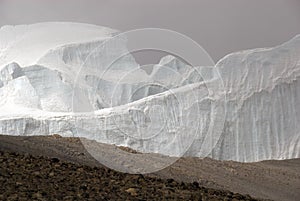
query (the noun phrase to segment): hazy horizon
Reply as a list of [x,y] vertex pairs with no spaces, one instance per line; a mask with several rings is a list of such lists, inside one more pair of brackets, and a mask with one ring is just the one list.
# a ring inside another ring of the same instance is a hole
[[264,47],[270,47],[278,45],[294,37],[295,35],[300,34],[300,1],[296,0],[255,0],[251,1],[229,0],[225,2],[216,0],[202,0],[198,1],[194,0],[187,2],[181,0],[153,1],[127,0],[128,1],[114,0],[89,0],[85,1],[81,0],[63,0],[59,1],[47,0],[24,0],[20,1],[16,0],[0,0],[0,26],[10,24],[14,25],[19,24],[28,24],[46,21],[67,21],[88,23],[105,26],[123,31],[140,28],[151,27],[170,29],[186,35],[196,41],[211,55],[215,62],[224,56],[232,52],[248,49]]

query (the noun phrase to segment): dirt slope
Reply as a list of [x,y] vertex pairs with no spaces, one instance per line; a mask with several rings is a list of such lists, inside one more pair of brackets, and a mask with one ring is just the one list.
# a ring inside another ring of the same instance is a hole
[[[165,179],[171,178],[179,182],[198,182],[201,186],[244,194],[248,194],[253,197],[266,199],[279,200],[299,200],[300,196],[300,159],[277,161],[266,161],[255,163],[240,163],[229,161],[218,161],[210,159],[186,158],[181,158],[171,166],[165,169],[147,176]],[[30,137],[0,136],[0,151],[10,152],[14,152],[22,154],[31,154],[37,156],[56,157],[63,161],[70,162],[80,165],[85,165],[91,167],[104,167],[93,158],[89,154],[82,145],[81,140],[77,138],[62,138],[58,136],[43,136]],[[122,160],[122,154],[128,155],[128,150],[124,151],[115,146],[97,143],[97,150],[100,152],[105,152],[108,156],[112,155],[111,160]],[[135,158],[136,163],[144,163],[143,158],[149,158],[155,162],[157,159],[156,155],[146,154],[139,154],[134,152],[130,155],[142,155],[143,157]]]

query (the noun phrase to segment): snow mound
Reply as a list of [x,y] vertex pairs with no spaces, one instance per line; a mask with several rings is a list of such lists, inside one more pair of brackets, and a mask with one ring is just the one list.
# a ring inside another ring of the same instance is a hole
[[0,32],[0,67],[8,64],[14,62],[18,63],[21,66],[26,66],[33,65],[45,54],[50,50],[63,45],[72,44],[76,44],[96,40],[101,40],[110,37],[116,33],[116,31],[108,28],[85,24],[75,23],[53,22],[49,22],[47,23],[40,23],[28,25],[6,26],[1,27]]

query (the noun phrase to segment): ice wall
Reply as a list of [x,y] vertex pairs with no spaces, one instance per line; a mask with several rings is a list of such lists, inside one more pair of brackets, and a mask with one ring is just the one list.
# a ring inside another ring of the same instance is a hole
[[226,119],[223,132],[223,137],[212,154],[214,158],[239,161],[256,161],[270,159],[275,159],[298,158],[300,155],[300,131],[299,133],[300,112],[300,34],[286,43],[277,47],[273,48],[251,50],[230,54],[216,64],[217,69],[218,68],[224,82],[227,100],[227,108]]
[[[13,27],[9,26],[0,29],[0,133],[14,135],[45,135],[57,133],[66,136],[80,136],[106,143],[127,146],[142,152],[151,152],[174,156],[184,155],[202,157],[209,156],[216,159],[246,162],[274,159],[296,158],[300,156],[300,136],[299,132],[300,112],[300,85],[299,81],[300,65],[300,35],[277,47],[242,51],[228,55],[217,63],[216,67],[193,67],[172,56],[166,56],[154,67],[150,76],[143,71],[128,52],[125,38],[113,38],[116,32],[110,29],[90,25],[58,23],[46,23]],[[57,30],[53,39],[50,30]],[[86,36],[82,38],[73,33],[79,33]]]

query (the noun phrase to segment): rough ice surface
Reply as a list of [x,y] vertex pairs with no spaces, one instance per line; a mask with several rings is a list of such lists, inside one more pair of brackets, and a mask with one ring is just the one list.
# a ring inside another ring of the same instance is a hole
[[[184,155],[202,157],[209,156],[216,159],[248,162],[272,159],[285,159],[300,157],[300,135],[299,131],[300,113],[299,107],[300,103],[300,35],[277,47],[244,51],[231,54],[222,59],[213,67],[192,67],[171,55],[163,58],[154,68],[150,75],[140,68],[126,48],[126,38],[116,37],[117,31],[92,25],[69,23],[40,23],[32,25],[7,26],[0,28],[0,133],[12,135],[47,135],[57,133],[63,136],[80,136],[106,143],[127,146],[142,152],[151,152],[174,156]],[[218,117],[225,114],[225,120],[219,133],[213,125],[220,126]],[[219,86],[221,80],[224,86]],[[226,95],[226,101],[222,100]]]
[[249,50],[231,54],[218,62],[216,66],[219,70],[225,86],[227,102],[226,107],[227,110],[225,123],[221,141],[212,153],[214,158],[227,159],[238,161],[256,161],[268,159],[275,159],[298,158],[300,155],[300,134],[299,130],[300,114],[300,35],[296,37],[280,46],[273,48]]

